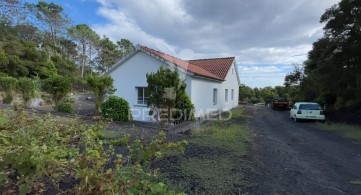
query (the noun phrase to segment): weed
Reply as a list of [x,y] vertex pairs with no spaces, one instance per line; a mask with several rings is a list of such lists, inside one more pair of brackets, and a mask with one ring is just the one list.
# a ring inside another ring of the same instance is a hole
[[209,126],[194,132],[196,139],[192,143],[205,146],[212,147],[216,147],[225,149],[236,152],[238,154],[244,154],[247,150],[247,145],[246,143],[250,141],[251,134],[247,126],[243,125],[228,125],[224,123],[215,123]]
[[[123,156],[114,152],[113,144],[128,144],[128,136],[112,140],[104,140],[102,125],[87,125],[76,119],[63,122],[49,115],[38,116],[21,111],[14,112],[9,110],[1,110],[0,115],[0,188],[19,192],[19,194],[43,194],[47,189],[51,189],[58,193],[67,194],[176,194],[164,184],[157,180],[156,171],[147,166],[152,161],[167,155],[171,155],[184,151],[184,141],[176,143],[166,141],[164,133],[159,134],[149,145],[138,140],[128,145],[130,152],[129,156]],[[59,184],[65,177],[79,181],[66,191],[59,188]],[[111,162],[112,168],[108,166]]]

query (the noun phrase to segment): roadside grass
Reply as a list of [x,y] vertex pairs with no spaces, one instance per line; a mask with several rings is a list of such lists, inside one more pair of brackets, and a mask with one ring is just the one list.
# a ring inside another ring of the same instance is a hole
[[231,118],[233,119],[241,117],[246,118],[251,118],[251,116],[246,114],[244,109],[242,107],[238,107],[238,108],[231,110],[232,114],[232,117]]
[[197,145],[211,147],[215,147],[225,149],[234,152],[239,155],[244,155],[247,150],[247,144],[250,140],[251,134],[247,126],[245,125],[237,125],[225,123],[224,121],[218,122],[218,121],[213,124],[207,127],[197,130],[193,134],[196,138],[189,142]]
[[361,127],[359,126],[343,124],[331,123],[318,123],[317,125],[323,130],[336,132],[342,135],[347,138],[357,140],[361,140]]
[[350,181],[351,184],[360,185],[361,185],[361,178],[360,180],[356,180]]
[[164,175],[161,177],[167,177],[167,184],[171,186],[174,189],[192,194],[232,194],[237,193],[246,186],[242,167],[250,168],[248,163],[242,158],[247,152],[249,144],[252,139],[250,130],[246,124],[234,124],[233,119],[247,116],[242,108],[236,108],[232,114],[232,119],[216,121],[209,125],[193,131],[192,132],[193,137],[188,140],[191,147],[199,151],[196,153],[191,152],[191,153],[187,155],[187,148],[185,155],[179,158],[178,165],[182,175],[184,175],[186,179],[175,181],[171,179],[171,175]]

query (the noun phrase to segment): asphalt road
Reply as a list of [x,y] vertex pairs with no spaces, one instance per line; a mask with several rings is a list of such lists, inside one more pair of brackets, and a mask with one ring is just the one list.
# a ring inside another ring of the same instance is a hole
[[297,123],[289,119],[289,111],[274,111],[267,107],[263,106],[246,106],[246,111],[253,117],[249,123],[255,136],[249,157],[254,166],[254,172],[249,178],[252,185],[247,191],[251,194],[348,194],[361,194],[361,185],[352,184],[351,182],[356,180],[361,181],[361,145],[336,134],[319,130],[314,122],[303,122]]

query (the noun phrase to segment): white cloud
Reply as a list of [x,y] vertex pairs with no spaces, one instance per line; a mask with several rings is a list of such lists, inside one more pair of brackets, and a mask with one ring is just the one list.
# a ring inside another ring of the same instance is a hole
[[291,47],[281,47],[259,48],[250,48],[243,50],[239,51],[238,63],[243,64],[287,64],[285,65],[292,64],[299,64],[304,62],[307,58],[307,54],[312,48],[311,43],[306,45],[302,45]]
[[[135,43],[143,44],[166,53],[185,59],[193,59],[198,58],[236,56],[238,64],[254,65],[261,64],[267,64],[271,65],[280,64],[287,65],[295,63],[301,63],[306,60],[308,51],[312,49],[312,43],[322,36],[322,24],[319,23],[319,19],[326,9],[340,0],[324,0],[320,1],[308,0],[256,0],[252,1],[246,0],[232,0],[228,1],[208,0],[155,0],[151,1],[143,0],[96,0],[100,5],[97,14],[107,20],[107,24],[93,24],[93,29],[101,35],[105,35],[116,41],[124,37]],[[268,71],[271,75],[279,70],[279,66],[256,67],[244,67],[243,71],[253,71],[253,73],[264,73]],[[284,83],[280,76],[271,80],[263,79],[271,83]],[[262,79],[262,75],[258,75],[257,80]]]
[[284,71],[280,68],[275,66],[267,66],[263,67],[257,66],[238,66],[239,70],[240,71],[244,74],[255,73],[272,73]]

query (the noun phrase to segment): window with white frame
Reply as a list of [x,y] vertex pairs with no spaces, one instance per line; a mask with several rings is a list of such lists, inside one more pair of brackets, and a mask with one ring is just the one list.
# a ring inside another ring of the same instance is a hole
[[234,98],[234,89],[232,89],[231,92],[231,99],[233,102]]
[[213,90],[213,105],[216,105],[217,103],[217,90],[215,87]]
[[144,87],[136,87],[137,91],[137,104],[140,105],[147,105],[149,97],[149,92],[148,88]]
[[228,102],[228,89],[225,89],[225,102]]

